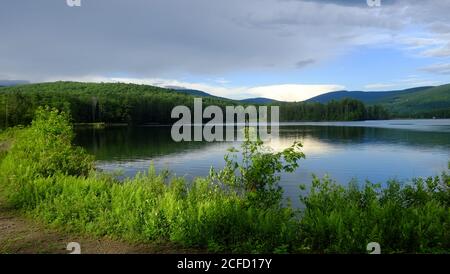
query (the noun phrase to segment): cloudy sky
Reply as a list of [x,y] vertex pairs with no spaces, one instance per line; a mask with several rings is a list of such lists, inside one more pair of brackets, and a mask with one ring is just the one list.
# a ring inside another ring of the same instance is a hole
[[65,0],[16,0],[0,2],[0,80],[27,80],[33,82],[68,80],[99,82],[119,81],[199,89],[218,95],[237,99],[262,96],[282,100],[297,101],[334,90],[392,90],[424,85],[436,85],[450,82],[450,0],[381,0],[381,7],[368,7],[366,0],[136,0],[81,0],[81,7],[69,7]]

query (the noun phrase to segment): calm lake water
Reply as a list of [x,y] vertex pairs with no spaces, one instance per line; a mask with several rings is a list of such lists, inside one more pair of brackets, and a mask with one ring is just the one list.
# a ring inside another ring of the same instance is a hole
[[[285,194],[296,204],[299,191],[298,184],[310,184],[313,174],[320,176],[328,175],[343,185],[352,180],[379,182],[385,182],[390,179],[406,181],[414,177],[436,176],[446,169],[450,156],[450,119],[442,120],[402,120],[351,122],[283,123],[280,128],[280,137],[269,145],[276,150],[290,146],[294,141],[302,141],[306,158],[300,161],[300,166],[295,173],[282,176],[281,184],[285,190]],[[77,129],[76,143],[82,146],[96,156],[98,167],[106,171],[121,170],[124,176],[132,176],[139,171],[146,171],[153,161],[157,170],[168,168],[175,175],[191,179],[195,177],[208,175],[210,167],[221,168],[224,164],[223,157],[229,147],[238,147],[240,143],[224,142],[185,142],[177,143],[171,140],[170,127],[153,127],[121,127],[102,129]]]

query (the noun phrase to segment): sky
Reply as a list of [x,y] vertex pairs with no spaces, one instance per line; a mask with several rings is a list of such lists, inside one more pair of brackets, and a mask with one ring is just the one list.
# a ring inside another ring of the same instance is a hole
[[236,99],[263,97],[287,101],[301,101],[327,92],[341,90],[381,91],[450,83],[450,0],[380,0],[380,7],[371,7],[366,0],[146,0],[81,0],[81,6],[70,7],[65,0],[1,0],[0,5],[0,80],[24,80],[32,82],[44,82],[62,80],[93,82],[122,82],[194,89],[198,89],[215,95]]

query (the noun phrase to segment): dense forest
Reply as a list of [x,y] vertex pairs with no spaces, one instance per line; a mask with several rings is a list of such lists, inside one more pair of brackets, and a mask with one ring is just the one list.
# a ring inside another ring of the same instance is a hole
[[381,105],[367,106],[359,100],[345,98],[338,101],[331,101],[325,104],[309,102],[296,102],[294,103],[280,102],[273,105],[280,105],[280,117],[281,121],[347,121],[372,120],[389,119],[389,114]]
[[[139,125],[144,124],[170,124],[176,121],[171,118],[171,110],[178,105],[184,105],[193,108],[194,96],[174,90],[145,85],[141,85],[118,83],[89,83],[67,82],[53,82],[0,88],[0,126],[5,127],[22,124],[29,124],[37,107],[47,105],[70,113],[74,123],[90,123],[94,122],[117,123],[123,123]],[[333,101],[326,104],[306,102],[289,103],[283,102],[271,103],[280,106],[280,121],[348,121],[372,119],[388,119],[388,112],[380,106],[374,106],[366,107],[362,102],[352,99],[345,99],[338,101]],[[203,97],[203,106],[216,105],[222,108],[226,106],[242,104],[242,102],[213,97]]]
[[421,87],[412,88],[403,90],[391,91],[370,92],[358,91],[342,91],[332,92],[320,95],[306,101],[310,102],[327,103],[333,100],[341,100],[345,98],[349,98],[361,101],[368,106],[376,105],[380,105],[389,110],[390,116],[397,118],[450,118],[450,84],[445,85]]

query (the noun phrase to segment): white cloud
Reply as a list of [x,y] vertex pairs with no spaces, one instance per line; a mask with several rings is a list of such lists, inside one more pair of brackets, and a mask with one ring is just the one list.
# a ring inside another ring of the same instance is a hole
[[430,57],[449,57],[450,55],[450,43],[445,46],[441,47],[439,47],[427,50],[428,51],[423,52],[424,55]]
[[383,89],[397,87],[398,85],[398,83],[375,83],[371,84],[368,84],[364,86],[365,89],[372,90],[381,90]]
[[434,86],[442,84],[444,84],[438,81],[437,81],[420,78],[416,75],[410,75],[410,76],[403,79],[398,79],[390,82],[382,83],[378,83],[368,84],[363,87],[367,90],[374,91],[388,90],[397,89],[399,89],[397,90],[423,86]]
[[282,101],[303,101],[316,96],[329,92],[341,90],[345,89],[345,87],[340,85],[318,85],[296,84],[284,84],[280,85],[275,85],[255,87],[249,89],[247,93],[251,94],[257,97],[264,97]]
[[449,33],[450,33],[450,24],[448,24],[440,22],[436,22],[436,23],[431,24],[430,28],[433,32],[446,34]]
[[435,64],[421,68],[421,70],[432,73],[442,74],[449,75],[450,73],[450,63],[441,63],[439,64]]
[[[408,37],[404,37],[400,38],[399,42],[402,44],[406,45],[408,49],[422,49],[426,47],[439,45],[443,43],[444,42],[440,39],[432,38],[428,37],[424,37],[406,36]],[[426,34],[422,34],[422,35],[427,36]]]

